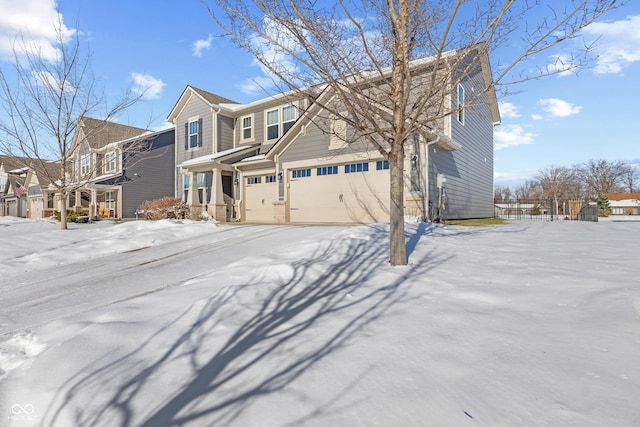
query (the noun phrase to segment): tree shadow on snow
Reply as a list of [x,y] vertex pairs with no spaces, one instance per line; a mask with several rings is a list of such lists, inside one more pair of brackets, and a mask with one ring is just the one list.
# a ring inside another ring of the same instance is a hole
[[[260,270],[254,273],[250,283],[222,288],[211,298],[186,310],[127,354],[115,360],[92,362],[67,381],[60,389],[45,418],[49,424],[64,422],[71,415],[76,425],[162,426],[195,425],[228,425],[264,398],[276,393],[294,393],[295,382],[320,361],[352,344],[356,338],[366,339],[375,321],[401,311],[411,279],[425,274],[435,264],[442,261],[431,251],[411,267],[399,269],[388,267],[388,233],[378,231],[366,239],[352,239],[320,244],[314,256],[279,265],[280,280],[274,280],[274,272]],[[360,380],[356,372],[350,385],[342,384],[332,397],[323,397],[324,401],[314,401],[315,407],[293,415],[297,422],[336,411],[334,403]],[[413,249],[427,228],[419,228],[408,240]],[[389,283],[381,283],[380,274],[372,281],[373,275],[386,269],[391,271]],[[168,336],[172,341],[165,345]]]

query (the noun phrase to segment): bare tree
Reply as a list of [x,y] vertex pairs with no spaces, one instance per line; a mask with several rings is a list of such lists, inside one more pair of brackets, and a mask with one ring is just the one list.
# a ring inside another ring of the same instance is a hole
[[[70,193],[76,190],[95,174],[95,166],[80,179],[76,176],[72,160],[82,144],[74,144],[74,136],[81,117],[96,115],[106,127],[115,116],[138,100],[141,96],[130,96],[127,91],[121,99],[108,106],[106,98],[97,85],[98,81],[92,74],[90,68],[90,54],[84,52],[79,33],[67,30],[60,18],[55,25],[56,34],[55,57],[48,56],[25,35],[14,41],[12,66],[0,68],[0,98],[6,113],[0,125],[3,136],[0,140],[0,149],[24,163],[53,185],[61,198],[61,228],[66,229],[67,200]],[[100,132],[99,127],[95,127],[92,132]]]
[[575,169],[567,167],[560,167],[550,166],[540,171],[539,171],[536,177],[543,192],[543,196],[554,201],[556,215],[559,211],[559,200],[562,198],[578,198],[580,192]]
[[[568,70],[583,65],[590,46],[570,57],[554,57],[550,63],[531,72],[531,67],[518,67],[522,62],[576,36],[586,26],[615,5],[617,0],[585,0],[566,2],[561,6],[554,2],[525,2],[490,0],[480,3],[464,1],[388,0],[342,0],[332,3],[321,3],[314,0],[254,0],[250,1],[216,0],[219,9],[207,8],[211,17],[240,46],[250,52],[279,85],[279,91],[291,91],[299,97],[309,98],[356,130],[361,139],[372,145],[390,162],[390,261],[393,266],[407,264],[404,230],[404,173],[405,143],[420,135],[423,139],[433,138],[440,119],[458,113],[458,107],[450,100],[458,83],[476,69],[484,56],[502,48],[501,58],[511,57],[497,67],[498,72],[465,103],[483,102],[496,85],[507,85]],[[413,60],[428,58],[419,76],[415,71]],[[324,99],[320,94],[329,92]]]
[[631,193],[635,192],[639,188],[637,183],[640,178],[640,168],[636,167],[638,165],[628,164],[626,168],[621,179],[623,184],[623,186],[626,192]]
[[600,195],[606,196],[607,194],[617,192],[621,190],[624,178],[628,172],[629,166],[621,161],[608,161],[604,159],[598,160],[590,160],[581,165],[577,168],[580,177],[586,188],[588,196],[595,199]]
[[494,203],[500,203],[509,201],[511,198],[512,193],[510,188],[506,186],[503,186],[498,185],[494,186]]
[[543,199],[543,192],[539,182],[537,181],[530,181],[528,180],[519,186],[515,188],[514,192],[517,199],[521,200],[532,199]]

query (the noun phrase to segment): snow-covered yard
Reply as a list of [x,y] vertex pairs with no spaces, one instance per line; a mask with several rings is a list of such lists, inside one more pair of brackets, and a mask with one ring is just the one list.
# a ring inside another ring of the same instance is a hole
[[[499,426],[506,425],[637,426],[640,419],[640,267],[639,258],[640,222],[603,221],[598,223],[520,223],[480,228],[406,223],[411,266],[394,269],[387,264],[388,225],[334,228],[273,229],[269,246],[251,253],[236,253],[234,261],[173,286],[77,313],[62,315],[27,329],[12,329],[13,317],[0,315],[0,323],[8,332],[0,337],[0,425],[111,426],[227,425],[248,426]],[[137,222],[118,225],[74,225],[74,230],[60,232],[54,223],[0,218],[0,295],[19,292],[21,280],[101,258],[105,269],[117,270],[119,265],[109,265],[107,255],[119,252],[141,257],[149,248],[191,242],[195,249],[203,239],[246,230],[232,240],[220,240],[233,252],[237,241],[266,228],[236,228],[208,223]],[[160,281],[163,269],[143,270],[148,282]],[[176,269],[186,267],[169,256],[163,262]]]

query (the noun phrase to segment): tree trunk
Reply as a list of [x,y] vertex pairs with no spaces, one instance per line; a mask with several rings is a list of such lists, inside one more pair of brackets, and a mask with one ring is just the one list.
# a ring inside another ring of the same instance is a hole
[[67,230],[67,200],[68,196],[66,193],[62,193],[61,201],[60,222],[60,229],[63,230]]
[[390,175],[390,262],[392,266],[407,265],[407,259],[404,229],[404,146],[401,142],[393,145],[392,151],[389,155]]

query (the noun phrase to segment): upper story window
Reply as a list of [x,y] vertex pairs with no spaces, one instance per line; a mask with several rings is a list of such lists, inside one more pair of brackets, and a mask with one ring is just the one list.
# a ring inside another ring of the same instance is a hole
[[287,132],[293,125],[295,121],[295,108],[292,104],[288,106],[282,107],[282,122],[283,134]]
[[189,122],[189,147],[192,148],[197,147],[198,145],[199,125],[198,121],[194,120]]
[[116,153],[114,152],[107,152],[104,158],[104,172],[106,173],[115,172],[116,170]]
[[202,119],[200,118],[198,119],[190,119],[185,125],[185,150],[193,149],[202,146]]
[[295,106],[289,105],[266,111],[266,126],[267,140],[277,139],[280,137],[293,126],[296,118]]
[[266,116],[267,114],[267,140],[276,139],[279,137],[279,109],[275,109],[273,110],[267,111]]
[[248,116],[242,117],[242,119],[241,140],[246,141],[244,140],[249,140],[253,139],[253,116],[251,115],[252,116]]
[[463,86],[459,84],[457,90],[457,117],[458,121],[464,124],[464,115],[465,93],[464,88]]
[[88,175],[90,171],[90,155],[86,155],[81,157],[80,162],[80,174],[83,175]]

